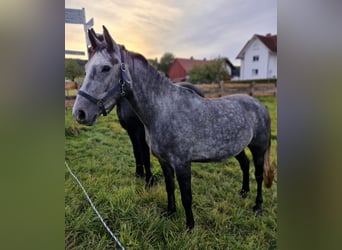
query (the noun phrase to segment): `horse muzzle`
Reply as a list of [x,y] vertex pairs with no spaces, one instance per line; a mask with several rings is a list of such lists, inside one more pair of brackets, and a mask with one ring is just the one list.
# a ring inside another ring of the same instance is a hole
[[97,120],[98,114],[91,115],[84,110],[82,109],[78,109],[73,112],[73,115],[77,122],[83,125],[91,126],[95,124]]

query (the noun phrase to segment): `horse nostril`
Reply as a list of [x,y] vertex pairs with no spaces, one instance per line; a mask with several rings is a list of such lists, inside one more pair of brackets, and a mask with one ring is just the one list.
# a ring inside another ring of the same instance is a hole
[[86,119],[86,115],[84,111],[83,110],[79,110],[77,116],[77,120],[80,121],[84,121]]

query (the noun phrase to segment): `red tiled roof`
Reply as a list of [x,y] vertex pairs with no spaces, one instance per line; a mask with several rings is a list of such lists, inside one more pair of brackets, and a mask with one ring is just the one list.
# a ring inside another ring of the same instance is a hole
[[259,38],[258,39],[266,45],[266,47],[267,47],[273,52],[277,52],[277,35],[271,35],[269,34],[265,36],[259,35],[254,35]]
[[177,58],[176,57],[175,61],[177,60],[182,67],[183,67],[186,72],[188,72],[195,66],[202,66],[211,63],[210,61],[206,60],[189,59]]
[[244,46],[242,50],[241,50],[236,58],[238,59],[242,59],[247,48],[251,43],[253,41],[256,39],[258,39],[271,51],[276,53],[277,51],[277,35],[274,35],[268,34],[265,36],[255,34]]

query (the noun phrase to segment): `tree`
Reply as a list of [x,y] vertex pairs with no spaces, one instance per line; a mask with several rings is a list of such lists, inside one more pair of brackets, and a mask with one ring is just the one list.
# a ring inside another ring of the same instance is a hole
[[226,68],[226,63],[223,58],[218,58],[208,62],[207,64],[201,66],[197,65],[192,68],[189,72],[189,81],[195,84],[198,83],[210,83],[217,82],[217,83],[223,80],[226,80],[230,78],[229,74]]
[[167,76],[168,76],[168,72],[170,68],[170,67],[174,61],[174,59],[175,59],[173,54],[169,52],[166,52],[161,58],[159,63],[159,67],[158,70],[159,70],[165,74]]
[[65,62],[65,77],[70,80],[73,81],[74,81],[76,77],[83,76],[84,74],[84,69],[82,69],[80,65],[75,61],[77,60],[71,59],[66,59]]
[[148,59],[148,62],[156,69],[158,69],[159,65],[158,63],[158,59],[156,58],[154,59]]

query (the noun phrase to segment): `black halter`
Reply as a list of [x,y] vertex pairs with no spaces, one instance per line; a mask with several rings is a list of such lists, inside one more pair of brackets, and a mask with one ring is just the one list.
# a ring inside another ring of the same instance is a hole
[[122,62],[120,66],[120,75],[119,84],[115,86],[110,90],[107,93],[103,98],[99,99],[96,98],[92,96],[81,90],[78,91],[78,94],[85,98],[91,102],[96,105],[101,109],[103,116],[106,116],[112,109],[115,104],[113,105],[109,108],[109,112],[107,112],[105,106],[104,106],[107,100],[120,90],[120,94],[122,97],[126,95],[125,89],[125,85],[130,83],[131,82],[127,75],[126,71],[126,67],[124,61],[123,53],[121,48],[120,52],[121,56],[121,60]]

